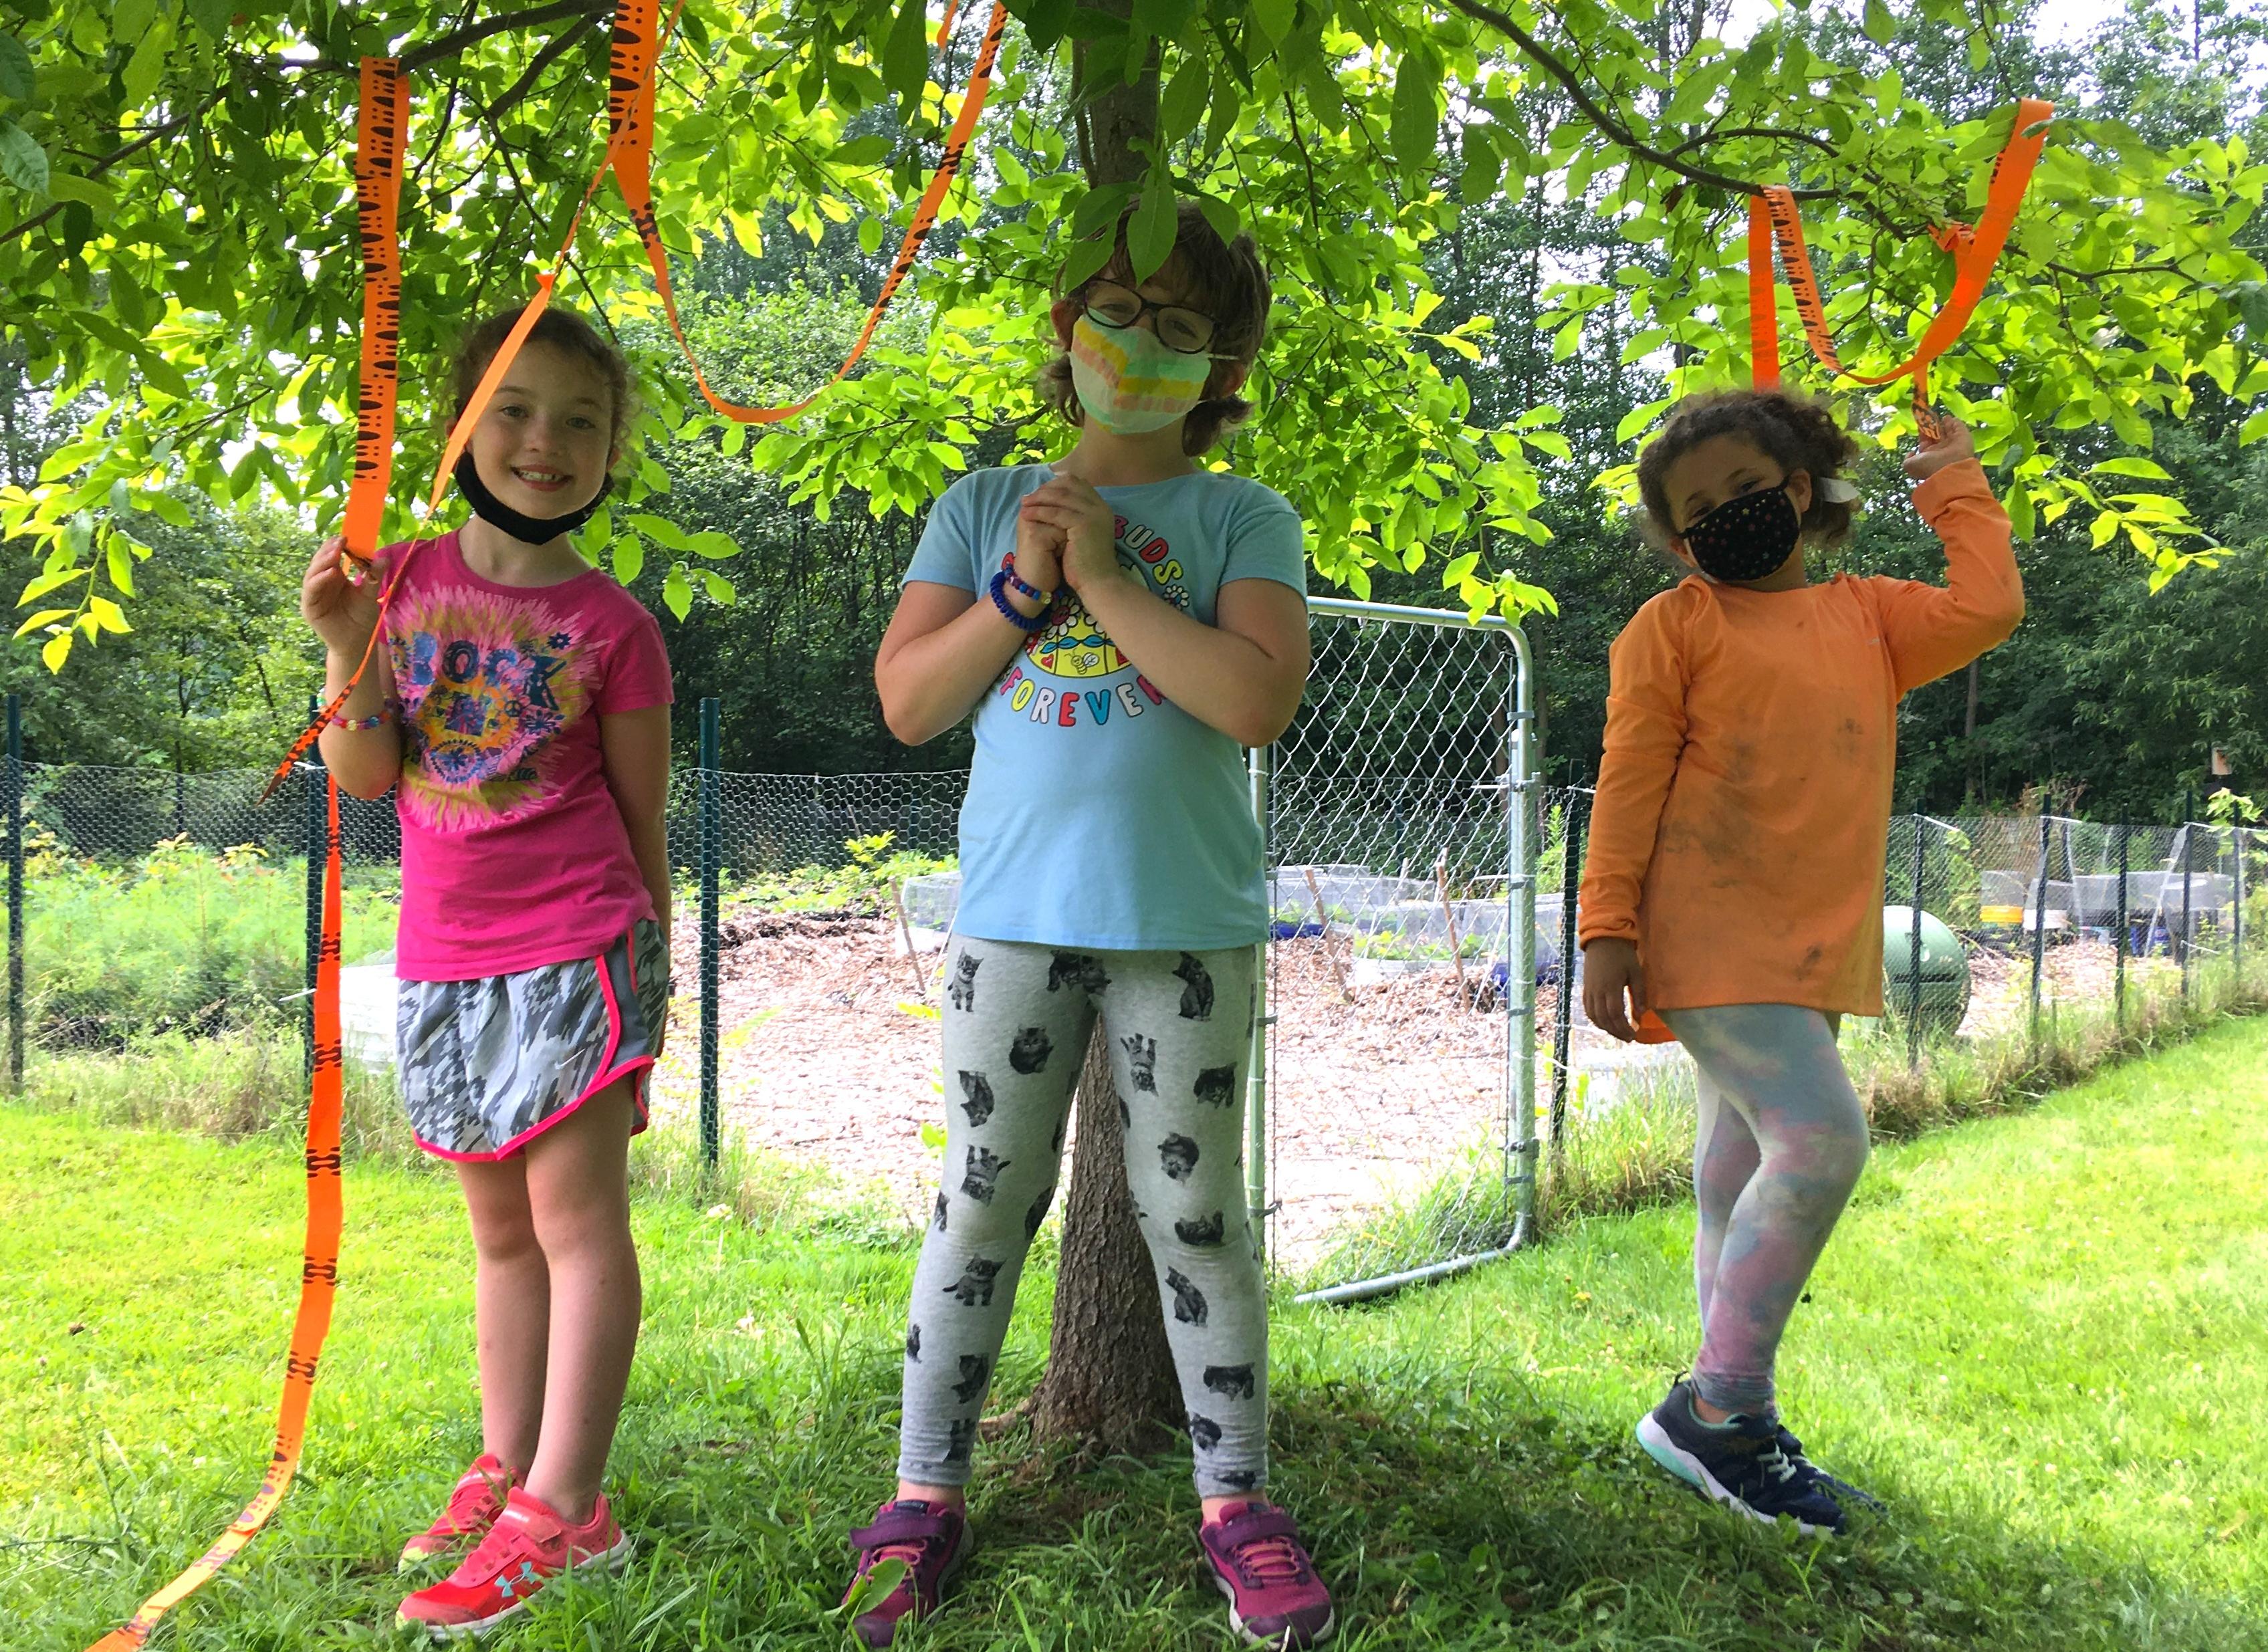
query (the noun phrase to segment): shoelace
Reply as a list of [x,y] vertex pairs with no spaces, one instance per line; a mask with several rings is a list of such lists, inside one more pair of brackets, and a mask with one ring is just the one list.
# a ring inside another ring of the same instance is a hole
[[493,1518],[494,1511],[500,1510],[502,1500],[490,1479],[475,1472],[465,1477],[453,1493],[440,1524],[460,1533],[470,1531],[482,1518]]
[[1306,1575],[1307,1561],[1294,1540],[1290,1538],[1278,1537],[1253,1539],[1239,1546],[1231,1557],[1242,1582],[1256,1590],[1299,1582]]
[[1770,1447],[1757,1453],[1756,1461],[1764,1471],[1772,1475],[1784,1484],[1795,1478],[1804,1462],[1799,1456],[1792,1459],[1776,1440]]

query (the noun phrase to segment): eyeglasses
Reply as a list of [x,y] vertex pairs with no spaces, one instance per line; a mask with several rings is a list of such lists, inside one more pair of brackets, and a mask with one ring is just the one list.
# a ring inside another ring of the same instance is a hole
[[1146,313],[1156,315],[1155,333],[1160,341],[1175,352],[1195,355],[1207,352],[1215,337],[1215,319],[1201,312],[1182,305],[1161,304],[1144,298],[1138,292],[1115,283],[1097,280],[1085,288],[1079,297],[1085,314],[1099,326],[1119,331],[1137,325]]

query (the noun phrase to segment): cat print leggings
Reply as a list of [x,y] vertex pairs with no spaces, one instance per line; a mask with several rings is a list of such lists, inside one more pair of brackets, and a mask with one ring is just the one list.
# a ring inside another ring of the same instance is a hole
[[1256,948],[1203,951],[1081,951],[961,937],[941,1016],[947,1134],[944,1176],[915,1275],[905,1347],[900,1478],[919,1485],[961,1486],[970,1478],[972,1445],[1012,1312],[1024,1256],[1054,1197],[1073,1094],[1097,1014],[1102,1018],[1126,1128],[1126,1171],[1158,1280],[1167,1332],[1184,1396],[1200,1495],[1224,1496],[1258,1489],[1266,1481],[1266,1310],[1263,1272],[1247,1219],[1241,1168],[1243,1082],[1256,995]]
[[1694,1169],[1698,1208],[1694,1270],[1704,1336],[1690,1374],[1695,1391],[1712,1406],[1757,1415],[1774,1414],[1774,1358],[1786,1325],[1863,1169],[1868,1152],[1867,1122],[1840,1060],[1832,1024],[1820,1011],[1787,1005],[1752,1004],[1661,1012],[1698,1068],[1697,1130]]

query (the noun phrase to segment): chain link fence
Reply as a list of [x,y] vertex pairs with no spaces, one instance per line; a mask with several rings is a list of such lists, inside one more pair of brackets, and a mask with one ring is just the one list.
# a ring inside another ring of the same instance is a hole
[[[1335,1300],[1499,1252],[1519,1239],[1544,1136],[1544,1199],[1690,1152],[1690,1071],[1675,1047],[1620,1046],[1583,1017],[1571,890],[1580,881],[1590,793],[1526,787],[1519,641],[1511,632],[1318,603],[1309,696],[1291,731],[1254,762],[1255,795],[1270,824],[1268,1016],[1252,1101],[1254,1200],[1278,1276]],[[959,771],[825,776],[723,773],[712,760],[674,777],[669,811],[678,1010],[656,1087],[659,1107],[840,1180],[848,1194],[917,1213],[934,1183],[939,1097],[933,1013],[955,905]],[[2207,1010],[2267,975],[2268,831],[2228,824],[2118,825],[2033,815],[1895,818],[1885,846],[1885,1017],[1845,1024],[1845,1054],[1879,1120],[1894,1128],[2002,1078],[2147,1029],[2182,1007]],[[263,803],[264,771],[202,774],[13,764],[11,1048],[121,1050],[152,1033],[203,1037],[303,1018],[320,885],[320,773],[301,769]],[[390,1060],[399,834],[392,802],[343,799],[347,1044],[373,1065]]]

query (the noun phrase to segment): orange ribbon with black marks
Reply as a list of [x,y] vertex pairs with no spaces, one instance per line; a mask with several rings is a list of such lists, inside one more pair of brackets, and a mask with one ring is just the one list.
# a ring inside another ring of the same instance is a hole
[[202,1556],[143,1604],[129,1620],[98,1641],[89,1652],[128,1652],[144,1645],[156,1624],[173,1606],[203,1585],[260,1531],[286,1494],[300,1457],[319,1360],[332,1316],[342,1216],[341,1164],[342,1063],[339,977],[342,892],[338,795],[334,785],[328,796],[322,936],[313,1007],[315,1050],[306,1137],[306,1208],[300,1296],[291,1339],[273,1450],[257,1493]]
[[[609,145],[609,158],[632,223],[645,249],[667,319],[703,395],[714,410],[734,422],[764,424],[780,422],[807,409],[821,393],[849,375],[862,360],[897,291],[914,266],[958,172],[987,98],[1008,17],[1005,5],[996,0],[958,112],[947,135],[940,161],[918,202],[902,244],[849,356],[824,385],[792,404],[763,407],[739,404],[721,397],[708,385],[681,324],[668,266],[668,254],[658,231],[650,178],[653,129],[654,67],[666,31],[657,30],[658,0],[623,0],[617,11],[608,114],[618,140]],[[950,6],[937,37],[942,45],[955,17]]]
[[1799,319],[1814,354],[1830,369],[1864,385],[1883,385],[1911,375],[1917,422],[1926,438],[1934,439],[1941,428],[1928,395],[1929,366],[1957,341],[1975,312],[2006,242],[2044,146],[2054,107],[2043,99],[2024,99],[2018,104],[2008,141],[1997,157],[1984,211],[1975,228],[1951,223],[1934,232],[1933,239],[1956,260],[1955,286],[1907,361],[1884,372],[1859,373],[1844,367],[1826,323],[1820,288],[1805,245],[1797,201],[1786,187],[1770,187],[1750,199],[1748,255],[1753,383],[1767,389],[1780,383],[1779,326],[1772,272],[1774,251],[1794,296]]

